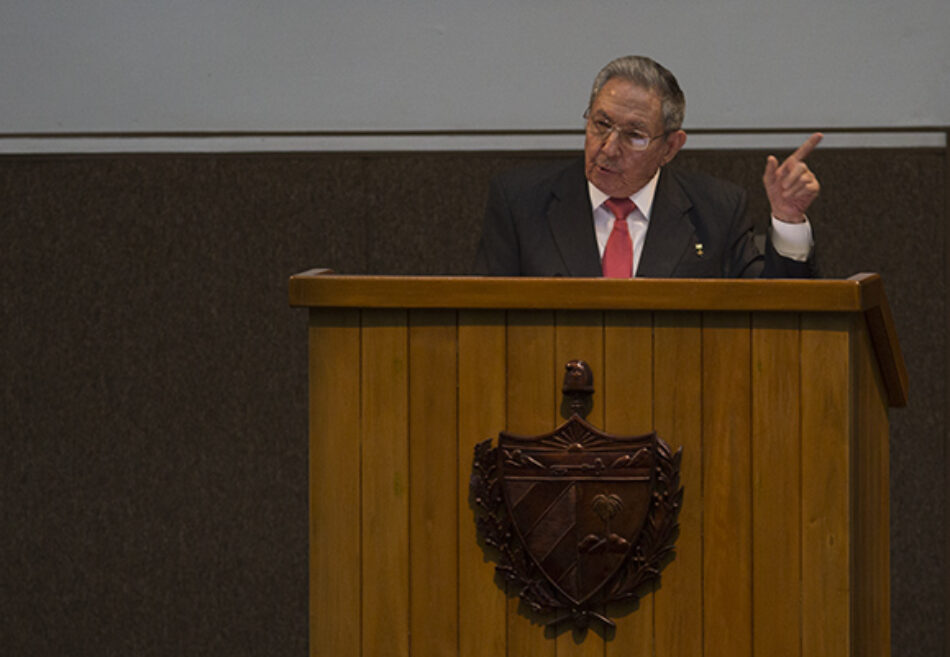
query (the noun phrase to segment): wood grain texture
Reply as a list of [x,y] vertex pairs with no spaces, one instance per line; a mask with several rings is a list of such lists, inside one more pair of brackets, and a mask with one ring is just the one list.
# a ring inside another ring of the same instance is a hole
[[363,538],[362,571],[362,655],[390,654],[396,657],[408,657],[410,648],[409,607],[410,538],[409,533],[409,497],[410,493],[408,380],[409,368],[407,312],[402,310],[364,310],[362,316],[361,339],[361,450],[349,458],[361,458],[362,463],[360,480],[362,492],[361,534]]
[[889,439],[886,388],[876,364],[867,329],[858,321],[856,328],[855,364],[857,393],[855,419],[857,423],[853,450],[855,483],[853,516],[854,560],[853,615],[854,654],[861,657],[889,657],[891,653],[890,565],[889,532],[890,527],[889,500]]
[[[507,403],[507,431],[521,435],[534,435],[551,430],[551,422],[557,411],[556,393],[558,382],[555,361],[555,337],[553,313],[544,311],[510,311],[508,315],[507,350],[508,376]],[[535,614],[514,595],[515,591],[508,591],[508,655],[519,655],[543,657],[555,655],[556,642],[550,639],[544,626],[550,618]]]
[[[652,314],[644,312],[607,311],[605,315],[604,348],[604,382],[603,395],[604,410],[603,429],[616,435],[641,435],[653,431],[653,337]],[[651,586],[647,594],[634,604],[617,604],[609,606],[609,615],[617,625],[605,648],[606,657],[636,657],[652,655],[654,642],[654,601]]]
[[750,318],[744,314],[707,314],[703,315],[703,423],[704,447],[703,506],[704,656],[709,657],[749,657],[752,650],[752,594],[751,453]]
[[[408,656],[501,654],[582,657],[677,655],[815,657],[836,654],[889,657],[889,614],[887,381],[878,369],[872,334],[862,313],[796,313],[483,310],[321,309],[311,322],[311,376],[320,383],[357,362],[359,375],[340,384],[312,389],[312,569],[312,622],[319,649],[352,656],[381,653]],[[675,449],[682,446],[681,482],[685,491],[675,555],[639,602],[612,605],[608,612],[617,622],[616,630],[554,628],[498,585],[489,553],[477,541],[468,489],[474,445],[503,429],[520,436],[547,433],[564,420],[561,389],[566,361],[587,360],[594,373],[595,400],[588,421],[613,434],[634,435],[653,429]]]
[[896,406],[906,405],[907,396],[907,373],[880,276],[876,274],[858,274],[846,280],[618,279],[455,277],[334,276],[323,270],[313,270],[291,277],[289,287],[291,305],[336,307],[474,308],[610,310],[682,311],[829,312],[866,312],[874,346],[887,384],[890,403]]
[[656,656],[661,657],[678,657],[682,655],[702,655],[705,648],[703,534],[705,500],[703,466],[706,435],[704,430],[703,403],[703,352],[702,317],[697,313],[656,313],[654,330],[654,414],[656,431],[674,450],[682,447],[681,481],[684,491],[683,506],[679,515],[680,530],[676,542],[675,558],[661,574],[661,584],[655,595],[655,616]]
[[849,536],[852,482],[852,472],[850,467],[853,420],[851,332],[853,316],[834,314],[803,315],[801,326],[802,382],[802,530],[802,570],[806,575],[802,589],[802,657],[824,657],[828,655],[850,655],[852,647],[851,606],[851,542]]
[[[338,375],[359,362],[359,312],[355,310],[311,312],[309,333],[310,409],[310,654],[314,657],[360,657],[360,502],[358,445],[360,432],[358,377]],[[337,382],[332,387],[324,384],[330,381]]]
[[[599,311],[574,311],[562,310],[555,313],[556,330],[554,363],[558,376],[555,380],[555,398],[558,402],[549,430],[553,429],[565,421],[560,403],[562,398],[561,389],[566,363],[572,360],[585,360],[591,368],[594,379],[593,403],[587,420],[597,427],[603,427],[604,413],[605,368],[604,363],[604,336],[603,313]],[[585,632],[575,631],[571,626],[562,626],[557,629],[556,653],[558,657],[603,657],[605,644],[602,628],[595,625]]]
[[478,539],[468,487],[471,476],[475,445],[489,438],[496,444],[498,433],[505,428],[506,406],[506,335],[504,311],[474,311],[459,311],[459,430],[458,434],[459,464],[458,480],[459,518],[459,657],[481,657],[485,655],[504,655],[507,641],[506,594],[503,586],[498,586],[493,558],[497,556],[494,550],[486,546]]
[[625,435],[641,435],[654,430],[653,413],[653,313],[632,311],[607,311],[605,315],[604,344],[604,389],[602,394],[604,407],[604,429],[610,433]]
[[557,416],[558,388],[560,368],[555,362],[555,334],[554,313],[546,311],[509,311],[507,331],[507,363],[508,369],[507,430],[518,435],[533,435],[549,431],[551,420]]
[[800,458],[800,377],[798,316],[794,314],[758,314],[753,317],[752,350],[752,452],[753,640],[754,654],[778,657],[798,657],[801,653],[801,561]]
[[411,654],[415,657],[441,657],[458,653],[458,539],[459,505],[457,418],[457,336],[456,312],[413,310],[410,314],[409,343],[409,373],[410,495],[410,612]]

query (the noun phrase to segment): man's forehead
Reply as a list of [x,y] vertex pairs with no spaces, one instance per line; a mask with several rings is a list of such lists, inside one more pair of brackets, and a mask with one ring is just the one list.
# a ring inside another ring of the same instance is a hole
[[599,94],[591,108],[591,117],[597,119],[605,119],[615,125],[636,128],[649,128],[653,124],[662,121],[662,109],[659,102],[653,102],[645,97],[635,102],[630,102],[614,97],[604,97]]
[[598,110],[611,110],[636,109],[642,111],[661,111],[662,99],[656,90],[650,89],[624,79],[612,78],[598,92],[591,106],[592,112]]
[[622,123],[632,125],[639,125],[643,124],[643,121],[636,117],[618,117],[616,113],[612,112],[607,109],[600,107],[595,107],[591,113],[591,116],[596,119],[605,119],[614,124]]

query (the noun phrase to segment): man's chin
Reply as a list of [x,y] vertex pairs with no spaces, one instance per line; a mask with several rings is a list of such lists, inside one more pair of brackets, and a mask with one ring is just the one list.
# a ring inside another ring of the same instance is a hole
[[595,165],[591,170],[588,177],[591,182],[599,189],[610,196],[618,196],[623,185],[622,181],[617,173]]

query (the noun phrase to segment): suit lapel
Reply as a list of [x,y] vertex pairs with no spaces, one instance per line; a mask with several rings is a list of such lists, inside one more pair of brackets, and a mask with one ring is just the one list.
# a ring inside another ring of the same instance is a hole
[[641,257],[636,274],[639,277],[671,277],[682,258],[694,240],[695,230],[687,214],[692,204],[682,188],[671,174],[663,170],[659,179]]
[[575,277],[600,277],[602,273],[586,179],[583,169],[583,160],[565,169],[560,178],[552,188],[552,201],[548,208],[548,221],[556,245],[567,270],[567,275]]

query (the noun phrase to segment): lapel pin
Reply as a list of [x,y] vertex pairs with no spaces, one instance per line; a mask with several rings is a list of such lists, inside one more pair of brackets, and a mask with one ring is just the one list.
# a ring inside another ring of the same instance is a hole
[[695,248],[697,256],[701,257],[704,255],[703,244],[701,243],[695,243]]

